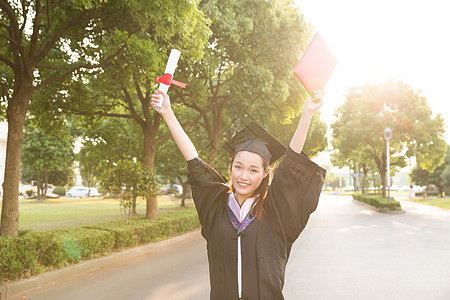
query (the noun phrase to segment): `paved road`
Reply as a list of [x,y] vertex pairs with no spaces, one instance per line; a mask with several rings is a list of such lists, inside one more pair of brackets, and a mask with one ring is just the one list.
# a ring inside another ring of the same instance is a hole
[[[386,214],[376,213],[370,208],[352,201],[350,197],[323,195],[317,211],[313,214],[307,227],[293,247],[287,269],[284,293],[287,300],[298,299],[399,299],[450,300],[450,211],[407,202],[401,203],[405,213],[399,214]],[[139,257],[71,278],[10,298],[11,299],[46,299],[71,300],[78,299],[139,300],[160,299],[189,300],[208,299],[209,287],[205,243],[199,235],[184,241]]]

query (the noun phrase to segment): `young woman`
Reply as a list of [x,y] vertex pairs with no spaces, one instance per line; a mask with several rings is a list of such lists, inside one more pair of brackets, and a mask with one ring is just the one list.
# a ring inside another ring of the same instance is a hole
[[[326,172],[309,159],[302,151],[308,129],[313,113],[323,105],[322,93],[317,93],[306,101],[303,112],[295,133],[287,149],[271,135],[255,122],[249,124],[224,145],[224,149],[232,154],[232,161],[230,167],[231,187],[227,184],[227,180],[199,158],[195,147],[177,120],[171,108],[169,96],[157,90],[152,97],[152,106],[163,100],[162,108],[155,110],[162,115],[187,163],[192,193],[202,228],[202,236],[206,239],[210,274],[210,299],[217,300],[246,299],[251,300],[264,299],[271,300],[284,299],[282,292],[286,266],[292,245],[306,225],[310,215],[316,208]],[[269,165],[285,154],[284,158],[277,168],[271,182]]]

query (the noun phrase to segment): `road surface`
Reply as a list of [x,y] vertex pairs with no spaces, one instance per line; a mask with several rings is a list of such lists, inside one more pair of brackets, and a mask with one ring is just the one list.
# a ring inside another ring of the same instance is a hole
[[[450,211],[408,202],[402,202],[404,213],[391,214],[377,213],[371,208],[358,203],[347,196],[322,195],[318,209],[311,217],[307,227],[293,246],[287,269],[284,293],[286,299],[396,299],[450,300]],[[9,299],[58,300],[100,299],[116,300],[148,300],[153,299],[196,300],[209,298],[209,282],[205,243],[199,234],[179,243],[162,248],[147,254],[56,282],[15,296]]]

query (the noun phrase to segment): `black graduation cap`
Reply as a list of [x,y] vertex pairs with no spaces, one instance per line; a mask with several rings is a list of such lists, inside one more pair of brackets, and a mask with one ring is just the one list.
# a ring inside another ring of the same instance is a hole
[[249,151],[258,154],[266,160],[270,165],[285,154],[287,148],[273,136],[263,128],[255,121],[251,121],[247,126],[240,131],[224,144],[223,148],[232,155],[240,151]]

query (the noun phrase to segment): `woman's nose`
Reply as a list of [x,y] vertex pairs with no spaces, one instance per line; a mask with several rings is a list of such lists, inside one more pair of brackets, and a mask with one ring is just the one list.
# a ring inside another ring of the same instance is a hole
[[241,179],[247,179],[248,177],[248,172],[244,170],[243,170],[240,175]]

